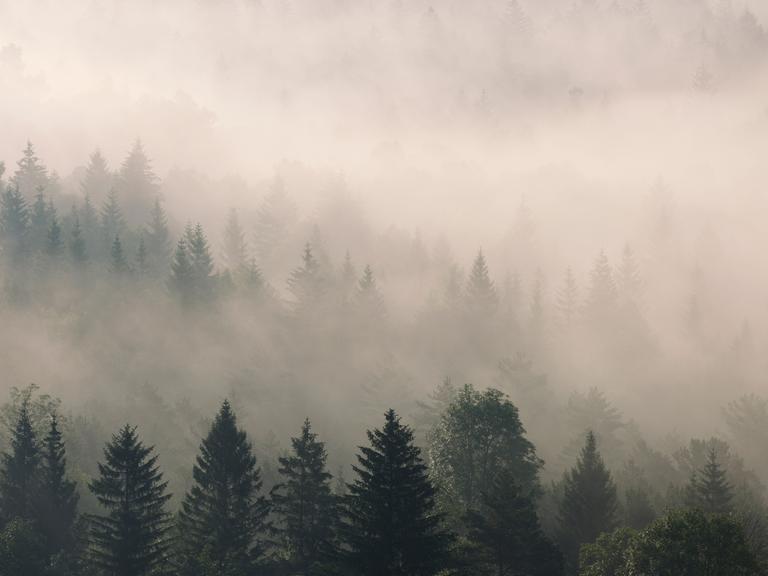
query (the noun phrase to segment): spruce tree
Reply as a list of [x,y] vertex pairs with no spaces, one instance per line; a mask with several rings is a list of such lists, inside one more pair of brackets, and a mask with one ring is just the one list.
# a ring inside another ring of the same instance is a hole
[[[86,195],[83,203],[82,212],[80,220],[80,224],[82,228],[82,233],[85,245],[94,248],[98,246],[102,240],[100,227],[101,228],[99,216],[90,196]],[[104,198],[106,199],[109,193],[105,191]]]
[[267,527],[268,502],[260,493],[262,485],[260,470],[245,432],[237,426],[236,417],[228,401],[224,401],[207,435],[203,440],[193,470],[193,485],[184,498],[179,516],[182,574],[203,574],[207,576],[230,574],[251,574],[264,552],[264,543],[261,539]]
[[188,306],[194,303],[194,281],[195,283],[194,272],[190,259],[185,238],[183,237],[178,241],[171,265],[171,274],[168,283],[168,288],[179,300],[182,305]]
[[493,481],[481,497],[481,505],[478,510],[468,512],[469,540],[481,549],[481,563],[494,567],[492,572],[499,575],[514,574],[524,574],[528,576],[553,576],[562,573],[563,560],[560,551],[542,532],[536,509],[536,502],[530,495],[523,492],[513,473],[503,467],[496,475]]
[[128,271],[128,265],[119,236],[120,235],[116,235],[112,243],[110,269],[112,273],[119,275],[123,274]]
[[727,479],[726,471],[721,466],[718,460],[716,451],[713,446],[707,453],[707,461],[703,468],[693,474],[687,489],[690,504],[708,514],[726,514],[733,511],[733,489]]
[[287,282],[289,291],[293,298],[292,305],[294,312],[299,313],[309,311],[316,307],[324,294],[325,285],[319,265],[313,254],[311,245],[307,243],[304,249],[301,266],[292,272]]
[[35,201],[32,206],[29,223],[29,243],[30,249],[34,252],[41,252],[45,249],[46,243],[46,239],[49,228],[50,216],[43,189],[41,187],[36,194]]
[[149,263],[144,234],[142,234],[139,239],[139,244],[136,255],[136,269],[139,275],[143,277],[146,276],[149,271]]
[[76,483],[68,479],[67,470],[66,452],[56,413],[52,413],[49,430],[43,442],[42,448],[41,493],[38,518],[40,527],[44,535],[49,557],[72,556],[72,550],[75,540],[74,528],[77,517],[77,508],[79,496],[76,490]]
[[186,245],[193,276],[193,289],[196,297],[200,302],[204,302],[212,296],[214,287],[213,260],[209,247],[207,239],[201,224],[197,223],[194,227],[187,227],[185,233]]
[[159,181],[152,169],[150,161],[145,152],[141,143],[138,139],[134,144],[130,152],[121,165],[117,178],[117,185],[124,203],[126,217],[130,225],[135,226],[145,221],[155,199],[159,188]]
[[76,216],[71,234],[69,247],[71,256],[73,261],[76,266],[81,266],[85,264],[87,260],[86,245],[79,219]]
[[149,266],[151,271],[157,275],[166,273],[168,264],[171,258],[171,250],[170,235],[168,227],[167,218],[159,197],[156,197],[151,211],[149,223],[146,232],[146,238]]
[[118,201],[116,190],[113,188],[109,193],[102,209],[101,218],[101,226],[104,245],[111,248],[115,237],[121,234],[125,227],[125,222],[121,208]]
[[48,177],[47,170],[35,153],[32,143],[28,141],[22,157],[17,163],[17,168],[11,181],[14,186],[19,192],[23,198],[31,199],[41,188],[44,189],[48,186]]
[[386,412],[384,428],[367,432],[370,446],[359,448],[358,465],[353,467],[358,479],[348,486],[349,492],[346,497],[344,534],[347,551],[346,557],[353,573],[369,576],[386,576],[401,575],[428,576],[436,574],[448,565],[448,548],[451,538],[441,527],[441,516],[437,513],[435,500],[436,492],[428,476],[427,469],[421,458],[419,448],[414,445],[412,430],[401,423],[393,409]]
[[11,263],[16,264],[20,263],[27,252],[28,240],[29,214],[26,201],[17,187],[8,187],[0,199],[0,233],[3,251]]
[[591,274],[591,282],[584,313],[593,325],[603,326],[612,319],[617,303],[617,292],[613,276],[613,272],[605,252],[601,251],[594,264]]
[[496,309],[498,302],[497,294],[493,282],[490,278],[488,268],[482,250],[480,250],[474,261],[467,284],[466,293],[466,303],[468,308],[471,313],[486,316],[492,314]]
[[283,481],[272,490],[273,511],[279,520],[277,532],[287,548],[292,573],[308,576],[322,573],[324,565],[329,563],[335,552],[338,509],[336,498],[330,487],[331,474],[327,472],[326,465],[327,456],[324,445],[311,430],[310,422],[306,419],[299,437],[292,438],[292,454],[279,458],[279,471]]
[[618,506],[616,489],[610,473],[606,468],[597,449],[597,442],[593,432],[589,431],[586,438],[586,443],[574,468],[565,473],[563,480],[563,496],[559,508],[559,524],[562,547],[568,558],[571,569],[575,574],[578,570],[578,553],[581,545],[592,543],[601,533],[610,531],[616,527]]
[[86,199],[86,204],[90,204],[92,200],[99,204],[105,201],[113,184],[113,178],[112,174],[109,170],[106,160],[97,148],[90,156],[84,177],[81,183],[81,189]]
[[51,220],[46,239],[46,253],[51,257],[58,257],[62,252],[64,247],[62,238],[61,237],[61,228],[58,222],[58,219],[54,211],[51,215]]
[[161,573],[168,560],[170,518],[165,508],[170,497],[166,492],[167,483],[163,479],[152,447],[145,447],[137,436],[135,427],[126,425],[111,438],[104,451],[104,462],[98,464],[99,476],[88,485],[104,510],[103,514],[90,516],[91,530],[91,560],[97,569],[114,576],[147,576]]
[[382,321],[386,314],[385,304],[377,285],[373,272],[370,266],[366,264],[363,275],[358,283],[355,300],[358,312],[363,320],[370,323],[377,323]]
[[29,400],[26,396],[21,404],[16,422],[11,432],[11,451],[3,455],[3,467],[0,476],[0,507],[3,519],[7,522],[15,518],[26,520],[35,520],[35,507],[39,493],[39,476],[41,459],[40,450],[31,419],[30,412]]
[[578,290],[575,278],[572,269],[568,266],[562,286],[557,295],[557,300],[556,305],[558,316],[558,322],[562,329],[567,332],[571,329],[577,318],[578,310]]

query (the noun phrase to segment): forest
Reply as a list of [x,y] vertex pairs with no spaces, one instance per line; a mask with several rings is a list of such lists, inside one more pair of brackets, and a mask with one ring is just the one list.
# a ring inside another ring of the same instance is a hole
[[103,0],[0,2],[0,480],[0,576],[757,576],[768,574],[768,363],[768,263],[763,256],[768,190],[764,157],[768,136],[768,10],[762,2],[745,0],[409,0]]

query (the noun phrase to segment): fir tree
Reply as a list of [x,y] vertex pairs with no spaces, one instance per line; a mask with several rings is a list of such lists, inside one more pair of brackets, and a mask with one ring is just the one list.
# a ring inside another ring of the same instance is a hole
[[543,534],[536,510],[536,502],[531,496],[523,493],[513,474],[507,469],[502,468],[496,475],[493,481],[481,497],[481,505],[478,511],[470,511],[467,520],[469,527],[469,540],[481,549],[483,563],[494,567],[493,573],[503,576],[509,574],[524,574],[528,576],[551,576],[562,573],[563,557],[555,545]]
[[128,271],[128,265],[119,236],[117,234],[113,239],[110,256],[111,254],[110,270],[115,274],[122,274]]
[[44,193],[41,187],[36,194],[35,201],[32,206],[29,223],[29,245],[31,250],[35,252],[41,252],[45,249],[47,234],[49,230],[50,216]]
[[250,574],[264,552],[264,544],[260,539],[267,526],[268,503],[260,493],[262,482],[257,462],[245,432],[238,427],[235,415],[228,401],[224,401],[207,435],[203,440],[193,470],[193,485],[184,498],[179,516],[182,557],[182,574],[204,574],[212,576],[222,574]]
[[0,234],[2,238],[2,245],[3,251],[10,262],[18,264],[26,253],[28,245],[28,237],[29,215],[26,202],[17,187],[8,187],[0,199]]
[[46,253],[53,258],[58,257],[62,252],[64,247],[62,238],[61,237],[61,228],[58,222],[58,219],[54,211],[51,215],[51,220],[46,239]]
[[292,305],[295,312],[310,310],[318,304],[324,294],[324,283],[318,262],[314,257],[311,245],[306,243],[302,259],[302,266],[294,270],[291,274],[287,282],[289,291],[293,297]]
[[104,241],[106,246],[112,246],[114,238],[122,233],[125,227],[125,221],[117,197],[117,191],[113,188],[109,193],[102,209],[101,218],[101,227]]
[[76,266],[83,265],[87,260],[86,246],[79,220],[76,216],[71,234],[70,242],[69,246],[72,259]]
[[711,447],[707,454],[707,461],[703,468],[693,474],[687,489],[690,504],[708,514],[726,514],[733,511],[733,489],[727,479],[726,473],[719,463],[715,448]]
[[104,462],[98,464],[99,476],[88,485],[104,510],[104,514],[91,516],[91,559],[95,567],[107,574],[118,576],[147,576],[161,573],[161,568],[167,564],[170,522],[166,507],[170,495],[166,493],[167,483],[163,479],[152,447],[145,447],[138,438],[135,427],[126,425],[113,436],[104,451]]
[[66,451],[59,428],[57,416],[55,412],[51,415],[49,431],[43,441],[42,452],[41,489],[39,517],[40,527],[44,534],[49,556],[53,558],[64,556],[71,556],[75,540],[74,528],[77,517],[77,508],[79,496],[76,490],[76,483],[68,479],[66,468]]
[[485,315],[490,315],[495,311],[498,302],[495,288],[493,282],[490,278],[487,265],[481,249],[475,259],[467,284],[466,295],[466,301],[469,311],[476,314]]
[[606,468],[598,451],[595,435],[589,430],[586,443],[574,468],[565,473],[563,481],[563,496],[559,508],[559,517],[561,541],[574,573],[576,573],[579,548],[582,544],[592,543],[601,533],[611,531],[617,524],[617,498],[616,489],[610,473]]
[[197,223],[194,227],[187,227],[185,234],[189,259],[193,273],[193,285],[196,296],[200,301],[204,301],[213,294],[213,259],[211,255],[207,239],[201,224]]
[[167,218],[159,197],[156,197],[154,202],[146,232],[147,243],[148,261],[151,269],[154,274],[165,273],[171,256],[170,234],[168,228]]
[[156,197],[159,186],[158,179],[151,168],[151,164],[145,153],[141,142],[137,140],[130,152],[123,162],[119,171],[117,179],[117,185],[124,203],[126,218],[131,225],[138,225],[145,220],[152,207],[153,201]]
[[272,490],[273,511],[281,521],[277,530],[283,542],[287,545],[292,573],[308,576],[322,573],[324,565],[332,559],[336,548],[337,502],[330,485],[331,476],[326,469],[327,456],[324,445],[311,430],[310,422],[306,419],[299,437],[292,438],[292,454],[279,459],[282,482]]
[[223,258],[224,262],[231,272],[236,273],[246,266],[248,258],[248,251],[244,233],[240,225],[238,215],[236,210],[232,209],[229,214],[224,233]]
[[419,450],[413,443],[413,434],[410,428],[402,424],[393,410],[386,412],[384,428],[367,432],[371,447],[360,447],[357,466],[352,467],[358,477],[349,487],[349,493],[346,498],[344,534],[347,548],[347,558],[353,573],[371,576],[409,575],[427,576],[436,574],[447,565],[450,537],[441,527],[441,518],[436,511],[435,489],[430,481]]
[[35,506],[39,490],[40,452],[30,415],[29,397],[25,397],[20,407],[18,417],[11,432],[11,451],[3,455],[3,468],[0,474],[0,509],[6,522],[14,518],[29,520],[35,520]]
[[194,271],[190,259],[185,238],[183,237],[178,241],[171,265],[171,275],[168,282],[169,290],[178,297],[181,303],[186,306],[194,303]]
[[32,198],[41,188],[44,189],[48,186],[48,177],[47,170],[35,153],[32,143],[28,141],[22,157],[17,163],[17,168],[11,181],[14,186],[19,192],[23,198]]
[[[92,200],[99,204],[105,201],[113,185],[113,177],[109,169],[106,161],[98,148],[90,156],[88,165],[86,169],[84,177],[81,183],[81,189],[86,199],[86,203],[90,204]],[[84,224],[89,223],[84,216]]]

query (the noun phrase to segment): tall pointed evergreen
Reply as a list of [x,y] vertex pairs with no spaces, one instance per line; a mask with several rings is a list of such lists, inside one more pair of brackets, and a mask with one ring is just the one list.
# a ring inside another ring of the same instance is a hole
[[122,274],[128,271],[128,265],[122,246],[119,235],[116,235],[112,243],[111,252],[110,270],[115,274]]
[[279,521],[277,532],[288,551],[291,573],[307,576],[323,573],[323,569],[334,557],[336,546],[336,530],[338,513],[337,500],[332,491],[330,483],[332,477],[326,468],[327,455],[323,443],[317,440],[317,435],[312,432],[310,422],[306,419],[299,437],[292,438],[292,454],[279,458],[281,481],[272,491],[273,511]]
[[167,218],[159,197],[155,197],[154,203],[150,215],[150,220],[146,230],[146,240],[148,256],[148,261],[150,269],[154,274],[164,274],[171,258],[171,244]]
[[22,401],[17,419],[11,433],[11,451],[3,455],[3,467],[0,476],[0,509],[3,519],[7,522],[14,518],[19,518],[25,520],[31,520],[35,518],[35,507],[39,490],[39,476],[41,459],[40,450],[31,420],[29,400],[26,396]]
[[104,462],[98,464],[99,474],[88,486],[104,510],[103,514],[91,515],[91,543],[90,558],[96,568],[112,576],[147,576],[162,573],[162,569],[168,563],[169,532],[170,524],[166,506],[170,496],[166,491],[167,483],[159,469],[152,447],[145,447],[137,436],[135,427],[126,425],[115,434],[104,449]]
[[488,268],[482,250],[480,250],[475,258],[471,272],[467,282],[466,295],[466,301],[468,309],[471,313],[483,315],[489,315],[495,311],[498,303],[497,293],[493,282],[490,278]]
[[580,545],[594,542],[601,533],[611,531],[617,525],[617,492],[610,473],[606,468],[597,448],[594,432],[588,431],[586,443],[574,468],[565,473],[563,481],[563,497],[560,503],[559,512],[560,535],[563,549],[567,556],[572,571],[576,574],[579,549]]
[[349,487],[349,492],[346,498],[344,536],[347,549],[347,559],[353,574],[372,576],[411,575],[427,576],[439,573],[448,564],[448,547],[451,537],[440,527],[441,519],[436,510],[435,498],[436,492],[429,478],[418,447],[414,446],[412,430],[401,423],[393,409],[386,412],[384,428],[368,431],[369,447],[360,447],[357,466],[352,467],[358,477]]
[[168,283],[169,291],[176,296],[182,305],[188,306],[194,303],[195,294],[194,293],[194,271],[191,263],[186,241],[184,237],[179,239],[176,247],[171,265],[171,273]]
[[28,245],[29,214],[27,204],[18,188],[9,186],[0,198],[0,245],[5,256],[11,263],[18,264],[26,254]]
[[577,320],[578,310],[578,291],[577,284],[572,269],[568,267],[561,287],[558,292],[556,305],[558,316],[558,324],[565,332],[569,331]]
[[358,283],[355,300],[358,311],[361,315],[363,320],[369,322],[374,322],[381,321],[386,314],[385,304],[382,296],[379,290],[372,270],[370,266],[366,265],[362,276]]
[[23,198],[31,199],[37,193],[39,189],[46,189],[48,182],[48,176],[47,169],[42,163],[36,154],[32,143],[28,141],[23,153],[22,157],[17,163],[17,168],[11,182],[19,191]]
[[121,234],[125,227],[125,220],[118,199],[116,190],[113,188],[109,193],[102,209],[101,216],[101,226],[104,245],[106,249],[106,257],[109,257],[111,247],[115,237]]
[[207,435],[203,440],[193,470],[193,485],[184,498],[179,516],[179,526],[182,573],[196,575],[251,574],[264,552],[263,536],[266,529],[268,502],[260,493],[262,485],[260,470],[245,432],[237,426],[236,417],[228,401],[224,401]]
[[292,272],[287,282],[289,291],[293,297],[291,303],[295,312],[299,312],[311,310],[320,300],[324,293],[324,281],[319,263],[314,257],[311,245],[306,243],[302,257],[302,265]]
[[129,224],[133,226],[138,225],[146,221],[158,192],[159,186],[159,179],[152,170],[151,163],[145,152],[141,141],[137,140],[134,144],[130,152],[121,165],[117,178],[117,186],[121,194],[121,198],[124,204],[126,218]]
[[88,203],[92,201],[100,204],[106,200],[113,183],[113,177],[108,167],[106,160],[98,148],[90,156],[83,180],[81,182],[81,189]]
[[61,236],[61,230],[56,213],[54,210],[51,214],[50,223],[47,233],[45,250],[48,255],[53,258],[58,257],[63,252],[64,246]]
[[37,192],[31,211],[29,223],[29,245],[31,250],[35,252],[42,252],[46,245],[46,239],[49,228],[50,216],[43,189],[41,187]]
[[79,496],[76,490],[76,484],[67,477],[67,467],[66,452],[61,432],[58,425],[58,416],[53,412],[50,421],[50,426],[42,446],[41,493],[38,516],[40,528],[44,534],[49,557],[70,556],[75,539],[74,529],[77,516],[77,508]]
[[707,461],[703,468],[693,474],[687,489],[690,504],[708,514],[726,514],[733,511],[733,489],[727,478],[726,472],[718,460],[715,448],[711,448],[707,454]]
[[214,265],[207,238],[201,224],[197,223],[194,227],[188,227],[185,233],[186,244],[193,275],[194,282],[193,283],[195,295],[200,301],[204,302],[212,295],[214,287]]
[[85,264],[87,260],[86,244],[80,224],[79,220],[76,215],[69,244],[70,254],[75,266],[81,266]]
[[615,311],[617,302],[617,292],[612,270],[605,252],[601,251],[594,264],[591,274],[591,282],[586,304],[585,313],[587,317],[593,324],[602,325],[611,320],[612,316]]

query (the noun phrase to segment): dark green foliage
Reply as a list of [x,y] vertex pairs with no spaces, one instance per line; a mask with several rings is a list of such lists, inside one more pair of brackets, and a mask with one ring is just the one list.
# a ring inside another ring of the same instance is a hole
[[182,574],[203,574],[212,576],[222,574],[251,574],[265,552],[263,539],[269,503],[260,494],[262,483],[257,462],[245,432],[237,427],[236,417],[228,401],[224,401],[207,435],[203,440],[193,470],[193,486],[185,496],[179,516],[179,527]]
[[194,285],[195,279],[194,271],[191,263],[186,240],[182,237],[178,241],[171,265],[171,275],[168,282],[168,289],[178,298],[182,305],[188,306],[194,303],[195,295]]
[[77,508],[79,496],[76,490],[76,484],[67,477],[67,464],[65,448],[59,428],[57,415],[53,413],[50,420],[50,427],[42,446],[42,458],[40,492],[38,511],[39,525],[43,535],[49,557],[58,557],[71,556],[76,539],[73,532],[77,518]]
[[192,276],[193,280],[192,284],[195,297],[201,302],[205,302],[212,296],[214,287],[213,266],[213,259],[211,254],[206,236],[201,225],[199,223],[192,227],[187,227],[185,233],[186,245],[192,272]]
[[459,517],[469,510],[477,509],[480,503],[481,494],[488,491],[495,476],[503,468],[510,470],[526,494],[537,494],[539,489],[538,474],[542,462],[536,455],[535,447],[527,438],[516,408],[502,392],[490,388],[482,392],[476,391],[472,385],[467,384],[458,392],[429,435],[431,472],[442,492],[441,501],[443,508],[453,512]]
[[323,573],[324,568],[332,559],[336,551],[336,533],[338,509],[336,496],[332,492],[330,484],[331,476],[326,469],[327,456],[324,445],[311,430],[310,422],[306,419],[299,437],[292,438],[292,454],[279,458],[281,483],[272,490],[273,511],[279,520],[277,531],[281,543],[285,546],[292,574],[312,575]]
[[55,212],[52,212],[50,220],[50,225],[47,232],[45,252],[52,257],[58,257],[63,251],[64,247],[61,235],[61,228],[58,222],[58,219]]
[[17,187],[8,187],[3,193],[0,199],[0,230],[3,252],[10,263],[16,265],[20,264],[28,249],[28,237],[29,215],[26,201]]
[[167,561],[169,521],[169,516],[165,508],[170,495],[166,494],[166,483],[159,469],[152,447],[146,447],[139,441],[134,427],[126,425],[114,435],[104,450],[104,462],[98,464],[99,476],[90,483],[89,487],[104,510],[104,514],[91,516],[91,543],[90,558],[96,569],[109,576],[146,576],[158,574]]
[[621,528],[611,532],[601,534],[594,543],[584,544],[581,548],[579,563],[580,567],[579,576],[630,576],[629,569],[631,561],[631,549],[637,535],[635,531],[629,528]]
[[560,539],[562,546],[573,572],[577,572],[577,562],[580,545],[594,542],[601,533],[611,531],[617,525],[617,499],[616,490],[610,473],[606,468],[598,451],[595,435],[590,431],[587,435],[586,443],[582,450],[576,466],[564,475],[564,493],[559,509]]
[[47,234],[49,229],[50,215],[43,190],[39,189],[32,207],[29,223],[29,246],[32,251],[38,252],[44,250],[46,243]]
[[708,515],[700,510],[678,510],[657,521],[647,529],[639,534],[633,546],[631,568],[627,575],[680,576],[756,576],[760,573],[755,559],[749,549],[742,526],[736,518],[728,515]]
[[441,527],[441,517],[436,513],[435,489],[429,479],[418,448],[413,445],[413,434],[410,428],[403,425],[393,410],[388,410],[383,429],[368,432],[370,447],[360,447],[357,466],[353,467],[358,477],[349,487],[349,493],[346,498],[344,536],[348,551],[347,559],[353,574],[364,574],[368,576],[425,576],[436,574],[448,564],[448,546],[451,538]]
[[6,522],[14,518],[20,518],[24,520],[31,520],[35,518],[36,497],[39,493],[40,451],[29,412],[29,398],[25,397],[21,405],[15,425],[11,431],[11,452],[3,455],[3,468],[0,474],[0,509]]
[[529,495],[523,493],[513,474],[508,469],[501,469],[496,475],[487,492],[482,494],[479,510],[468,513],[467,523],[469,527],[468,538],[479,548],[481,564],[487,567],[484,573],[502,576],[520,574],[528,576],[554,576],[562,574],[563,564],[562,555],[555,545],[542,533],[537,513],[535,500]]
[[0,533],[0,576],[50,576],[44,545],[39,532],[32,521],[16,518],[6,524]]
[[689,504],[693,507],[698,508],[709,514],[725,514],[733,511],[733,490],[726,477],[726,471],[720,466],[714,446],[707,452],[707,460],[704,468],[693,473],[687,488]]
[[656,519],[656,513],[648,493],[645,489],[638,487],[633,487],[625,490],[624,515],[624,524],[628,527],[635,529],[643,529]]

